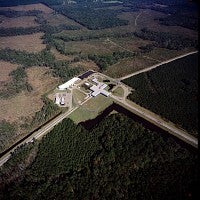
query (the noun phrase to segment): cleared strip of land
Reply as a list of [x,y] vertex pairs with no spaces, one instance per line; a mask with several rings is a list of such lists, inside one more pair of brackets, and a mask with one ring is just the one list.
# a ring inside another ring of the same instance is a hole
[[162,62],[154,65],[152,66],[138,71],[122,77],[117,80],[123,80],[131,77],[135,75],[137,75],[141,73],[149,71],[160,66],[164,64],[166,64],[173,61],[187,56],[190,55],[197,53],[199,52],[197,51],[194,51],[187,53],[176,57]]

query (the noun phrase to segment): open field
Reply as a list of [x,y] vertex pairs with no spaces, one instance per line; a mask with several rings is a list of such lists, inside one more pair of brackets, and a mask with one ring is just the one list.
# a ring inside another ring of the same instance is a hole
[[87,61],[83,60],[83,61],[76,62],[69,65],[69,66],[73,68],[76,67],[80,67],[84,69],[85,70],[90,70],[99,71],[99,69],[97,65],[92,61]]
[[185,28],[178,26],[167,26],[159,24],[159,22],[153,19],[160,18],[162,18],[167,16],[167,15],[161,12],[156,11],[148,9],[140,9],[140,11],[135,12],[131,12],[123,13],[119,16],[121,19],[125,19],[129,21],[130,24],[126,26],[122,27],[119,27],[115,28],[116,30],[121,31],[127,30],[128,31],[137,31],[145,27],[147,27],[152,30],[164,32],[169,32],[177,34],[185,35],[186,36],[198,38],[198,33],[195,31]]
[[24,51],[31,52],[39,52],[45,49],[46,45],[41,42],[43,42],[41,38],[42,37],[44,33],[35,33],[35,34],[19,36],[3,37],[0,38],[0,48],[2,49],[7,48]]
[[154,60],[148,59],[141,56],[136,56],[138,57],[124,59],[113,65],[108,67],[108,68],[105,72],[105,74],[114,78],[119,78],[123,76],[144,68],[154,65],[156,63],[158,63]]
[[43,12],[48,14],[49,13],[55,12],[52,9],[45,5],[41,3],[37,3],[39,4],[22,5],[10,7],[0,7],[0,10],[6,10],[11,9],[17,11],[26,11],[39,10]]
[[18,64],[17,66],[17,64],[13,64],[8,62],[2,61],[0,61],[0,90],[2,86],[6,83],[11,80],[11,77],[9,75],[13,70],[17,69]]
[[34,116],[36,112],[40,110],[43,104],[42,100],[41,99],[42,95],[52,88],[57,84],[58,80],[58,79],[54,78],[49,74],[49,70],[47,68],[37,67],[32,67],[34,68],[29,68],[27,71],[29,85],[30,83],[33,88],[33,91],[28,93],[29,92],[22,92],[16,95],[15,97],[7,99],[6,100],[2,99],[0,101],[0,120],[1,120],[5,119],[6,121],[19,123],[24,123],[24,121],[19,119],[26,117],[30,117]]
[[26,28],[30,27],[34,27],[38,26],[38,22],[37,24],[35,20],[37,18],[33,16],[24,16],[22,17],[13,18],[1,17],[0,29],[1,28],[8,28],[21,27]]
[[113,91],[113,95],[123,97],[124,95],[124,89],[123,88],[119,86],[120,87],[118,87]]
[[76,123],[77,123],[91,119],[92,119],[98,116],[100,112],[101,112],[106,108],[113,103],[112,99],[108,97],[106,97],[102,95],[98,95],[97,97],[91,99],[84,104],[79,108],[72,113],[69,117],[71,119]]
[[56,86],[59,82],[59,79],[54,77],[52,77],[51,72],[49,69],[50,68],[38,67],[27,68],[28,81],[31,85],[33,87],[33,91],[41,95],[45,93]]
[[96,39],[98,40],[81,41],[77,41],[67,42],[65,43],[66,49],[68,52],[80,52],[85,55],[90,54],[108,54],[113,52],[114,51],[120,51],[120,48],[115,45],[113,45],[107,42],[106,39]]

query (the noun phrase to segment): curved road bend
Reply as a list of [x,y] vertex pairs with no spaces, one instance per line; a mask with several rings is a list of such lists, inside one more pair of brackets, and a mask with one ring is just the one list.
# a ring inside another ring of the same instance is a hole
[[166,64],[173,61],[187,56],[190,55],[197,53],[199,52],[197,51],[194,51],[187,53],[173,58],[162,62],[154,65],[150,67],[140,70],[125,76],[117,79],[120,80],[120,81],[131,77],[135,75],[137,75],[141,73],[149,71],[164,64]]
[[[10,151],[3,155],[0,159],[0,166],[1,166],[6,162],[7,162],[10,157],[12,152],[18,147],[26,143],[32,142],[32,141],[34,138],[37,139],[41,138],[43,136],[51,130],[52,130],[54,126],[55,126],[59,123],[65,118],[67,117],[73,112],[80,107],[78,106],[65,113],[60,115],[51,121],[46,125],[42,127],[42,128],[35,132],[30,136],[26,139],[25,139],[18,145],[14,147]],[[80,104],[81,105],[88,101],[88,100],[92,98],[90,97]]]
[[[130,105],[130,104],[125,101],[127,100],[123,100],[118,97],[111,95],[112,98],[123,104],[129,108],[131,109],[129,110],[149,121],[173,135],[184,141],[193,146],[196,148],[198,148],[198,139],[193,136],[189,134],[185,131],[176,127],[176,126],[172,124],[165,121],[161,118],[159,116],[155,117],[149,113],[149,110],[147,113],[147,110],[142,107],[141,110],[139,106],[133,102],[133,105]],[[134,106],[133,106],[134,104],[136,105]],[[144,111],[146,110],[146,112]]]

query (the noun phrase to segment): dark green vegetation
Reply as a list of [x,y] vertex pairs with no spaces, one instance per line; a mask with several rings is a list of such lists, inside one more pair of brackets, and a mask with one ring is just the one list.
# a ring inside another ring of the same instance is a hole
[[69,66],[70,62],[64,61],[57,61],[54,56],[50,51],[46,49],[42,51],[39,53],[28,53],[24,51],[13,50],[9,49],[3,49],[5,50],[0,50],[0,59],[5,61],[9,61],[12,63],[17,63],[23,65],[25,68],[33,66],[39,66],[50,67],[53,71],[54,75],[59,77],[64,81],[68,80],[75,75],[79,73],[80,73],[81,69],[79,68],[70,68]]
[[16,126],[14,124],[10,124],[9,122],[4,121],[0,121],[0,139],[1,137],[0,144],[0,152],[11,142],[12,142],[11,138],[13,138],[13,137],[16,133],[17,129],[16,131]]
[[63,6],[56,10],[61,13],[81,24],[85,26],[89,29],[93,30],[100,29],[109,28],[117,26],[128,25],[128,21],[126,20],[122,20],[118,18],[117,19],[117,15],[121,13],[120,11],[117,12],[113,10],[109,9],[101,9],[97,10],[89,5],[87,6],[82,6],[78,5],[77,7],[74,6],[70,7],[72,6],[63,7]]
[[12,81],[8,83],[4,86],[7,86],[2,90],[0,90],[0,97],[5,98],[12,97],[18,93],[19,93],[23,90],[25,90],[29,92],[32,90],[32,86],[27,82],[27,75],[25,70],[26,69],[22,67],[18,67],[18,68],[10,73],[11,78],[12,76]]
[[[2,182],[0,196],[1,199],[69,199],[124,199],[159,199],[189,199],[189,196],[194,196],[197,182],[197,158],[195,154],[178,145],[173,139],[163,139],[160,135],[145,128],[131,119],[121,114],[109,115],[99,126],[89,132],[84,129],[80,126],[76,126],[72,121],[66,119],[60,124],[55,127],[42,141],[39,145],[35,145],[38,150],[37,154],[32,150],[33,146],[21,150],[19,149],[11,159],[2,169],[0,178]],[[12,173],[13,169],[17,170],[17,175]],[[26,164],[29,157],[29,165]],[[19,158],[24,156],[24,160]]]
[[110,65],[112,65],[116,63],[121,59],[133,57],[136,55],[134,53],[126,52],[114,52],[110,55],[88,55],[88,59],[93,60],[102,71],[107,69]]
[[41,26],[25,28],[21,27],[17,28],[0,28],[0,37],[10,36],[23,35],[31,34],[39,32],[45,32],[47,34],[52,34],[60,32],[64,30],[78,30],[79,28],[75,26],[62,25],[54,26],[47,25],[43,25]]
[[38,126],[43,124],[49,120],[53,117],[60,112],[61,112],[61,109],[50,100],[46,97],[43,97],[43,102],[44,104],[41,110],[37,112],[36,113],[31,123],[30,127],[34,127],[34,126],[38,127]]
[[186,57],[169,63],[159,67],[146,73],[143,73],[125,80],[123,82],[127,84],[137,90],[128,96],[130,99],[141,105],[179,125],[189,131],[194,133],[198,131],[198,59],[197,54]]
[[180,50],[187,47],[196,47],[197,49],[198,42],[195,40],[187,38],[181,35],[168,33],[163,32],[159,32],[148,30],[146,27],[139,32],[135,33],[136,36],[141,38],[145,40],[148,40],[155,41],[155,46],[172,50]]

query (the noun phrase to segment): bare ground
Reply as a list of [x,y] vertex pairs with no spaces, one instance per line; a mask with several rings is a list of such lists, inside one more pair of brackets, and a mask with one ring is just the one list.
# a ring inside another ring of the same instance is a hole
[[22,92],[18,94],[14,97],[9,99],[0,99],[0,121],[4,119],[5,120],[10,122],[14,122],[18,124],[23,124],[26,117],[33,117],[37,111],[38,111],[42,108],[43,104],[42,99],[41,100],[42,95],[52,89],[57,85],[58,79],[53,77],[52,76],[49,72],[51,71],[47,68],[37,67],[32,67],[27,70],[28,80],[28,82],[32,85],[33,89],[33,91],[29,93],[27,92]]
[[2,49],[7,48],[24,51],[31,52],[39,52],[46,48],[46,45],[42,43],[44,41],[40,38],[45,34],[41,32],[39,33],[37,33],[29,35],[16,36],[6,37],[1,37],[0,40],[0,48]]
[[39,10],[45,13],[52,13],[53,11],[52,9],[45,5],[41,3],[37,3],[39,4],[22,5],[10,7],[1,7],[0,9],[2,10],[6,10],[11,9],[17,11],[28,11],[35,10]]
[[31,27],[35,27],[39,25],[35,20],[37,18],[33,16],[24,16],[22,17],[13,18],[1,17],[0,29],[1,28],[8,28],[21,27],[26,28]]
[[13,64],[8,62],[2,61],[0,61],[0,89],[2,88],[4,84],[9,82],[11,79],[10,75],[9,77],[10,72],[11,72],[16,69],[18,65],[17,64]]

